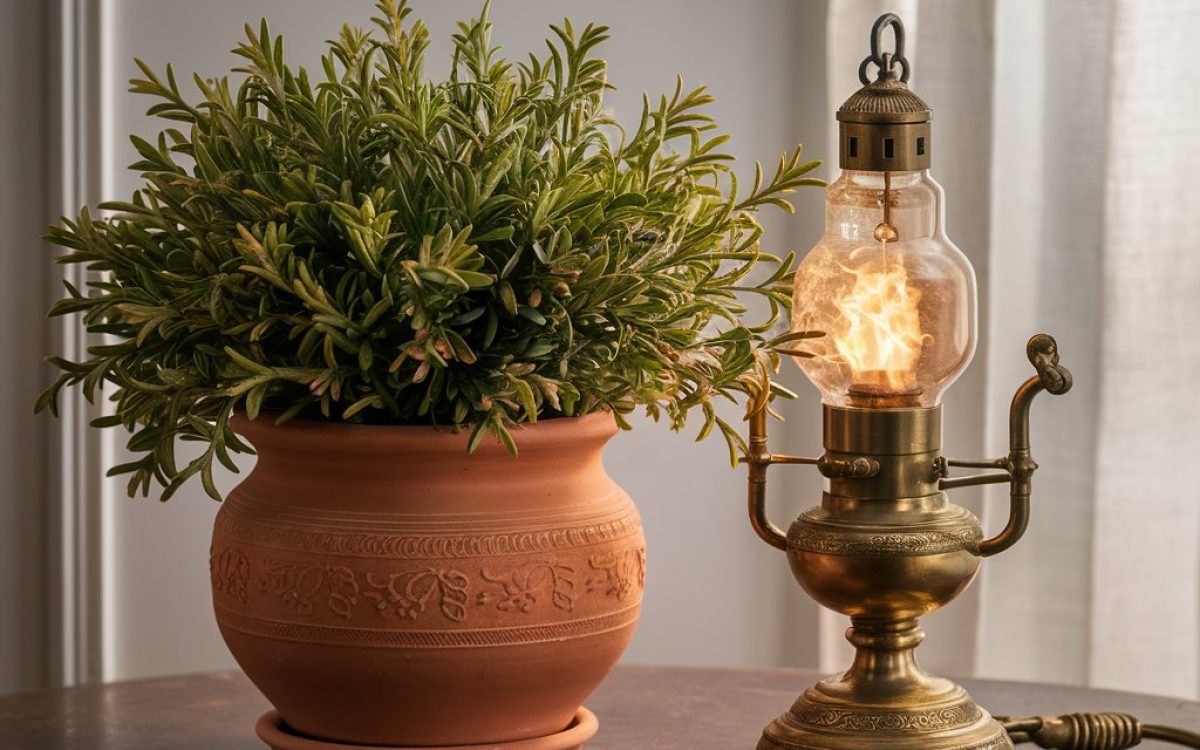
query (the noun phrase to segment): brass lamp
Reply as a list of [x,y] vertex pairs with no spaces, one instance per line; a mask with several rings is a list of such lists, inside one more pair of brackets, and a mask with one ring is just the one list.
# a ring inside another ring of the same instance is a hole
[[[766,727],[758,750],[978,750],[1013,747],[1006,730],[955,683],[923,673],[913,656],[923,637],[917,618],[948,603],[971,583],[983,558],[1007,549],[1020,539],[1028,523],[1033,462],[1029,444],[1029,412],[1034,397],[1042,391],[1061,395],[1071,387],[1071,375],[1059,362],[1053,338],[1034,335],[1026,349],[1037,374],[1018,388],[1010,410],[1010,454],[994,460],[955,460],[942,457],[940,397],[972,359],[976,337],[976,289],[972,266],[943,232],[941,187],[928,175],[932,152],[930,108],[906,86],[910,67],[904,56],[904,29],[898,17],[887,13],[873,25],[870,54],[858,71],[864,86],[839,109],[841,175],[827,190],[826,233],[797,269],[792,327],[805,346],[796,361],[822,394],[825,454],[818,459],[772,454],[767,447],[765,402],[749,416],[749,512],[754,529],[764,541],[785,552],[799,583],[819,603],[851,618],[847,636],[858,652],[849,671],[809,687],[788,711]],[[820,506],[805,511],[785,534],[767,518],[765,484],[769,465],[814,464],[829,481]],[[987,540],[975,515],[948,500],[946,489],[990,483],[1011,484],[1011,514],[1004,531]],[[895,52],[880,51],[886,28],[894,29]],[[991,470],[952,479],[951,466]]]

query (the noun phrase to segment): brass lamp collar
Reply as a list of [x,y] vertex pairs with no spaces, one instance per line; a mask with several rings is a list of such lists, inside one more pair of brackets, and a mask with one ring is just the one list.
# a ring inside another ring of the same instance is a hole
[[[859,77],[864,86],[847,99],[837,113],[840,135],[839,164],[842,169],[883,172],[924,170],[930,167],[932,112],[928,104],[907,86],[910,67],[904,54],[905,32],[900,17],[890,13],[879,17],[871,29],[871,53],[859,66]],[[895,43],[892,52],[881,51],[883,33],[888,27],[892,27]],[[870,80],[868,73],[873,66],[877,68],[875,80]]]

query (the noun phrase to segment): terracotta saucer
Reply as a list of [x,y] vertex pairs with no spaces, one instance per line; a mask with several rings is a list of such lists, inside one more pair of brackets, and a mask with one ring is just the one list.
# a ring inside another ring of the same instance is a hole
[[324,741],[295,734],[284,723],[278,711],[272,710],[261,716],[256,725],[256,734],[273,750],[363,750],[368,747],[372,750],[578,750],[595,735],[598,729],[598,719],[589,709],[580,707],[572,724],[561,732],[540,737],[501,743],[446,746],[424,746],[420,748],[405,746],[355,745]]

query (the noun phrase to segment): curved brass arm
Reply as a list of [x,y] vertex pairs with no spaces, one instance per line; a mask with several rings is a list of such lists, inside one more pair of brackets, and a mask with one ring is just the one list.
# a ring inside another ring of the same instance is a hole
[[1027,355],[1038,373],[1019,387],[1014,396],[1010,409],[1010,452],[1003,465],[1010,477],[1010,517],[1004,529],[994,537],[978,544],[980,556],[991,556],[1007,550],[1023,536],[1028,526],[1030,510],[1031,478],[1038,466],[1031,456],[1029,416],[1033,400],[1043,390],[1053,395],[1065,394],[1072,387],[1072,376],[1068,369],[1060,364],[1055,340],[1047,334],[1036,334],[1027,343]]
[[762,406],[750,414],[748,453],[739,460],[748,465],[748,511],[752,526],[761,539],[777,549],[786,550],[787,546],[786,533],[767,518],[766,510],[766,473],[769,466],[775,463],[806,464],[817,464],[818,459],[783,455],[772,455],[767,449],[767,403],[764,399]]

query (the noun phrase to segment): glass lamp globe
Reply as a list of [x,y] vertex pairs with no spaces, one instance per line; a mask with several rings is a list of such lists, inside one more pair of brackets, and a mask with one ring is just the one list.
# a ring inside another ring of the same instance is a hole
[[841,174],[827,191],[825,234],[799,265],[794,282],[792,330],[824,334],[805,341],[807,356],[796,361],[820,392],[825,405],[840,407],[887,408],[933,407],[970,362],[976,345],[976,281],[970,262],[946,235],[943,226],[943,191],[928,173],[931,149],[930,107],[892,75],[885,74],[853,95],[839,111]]

